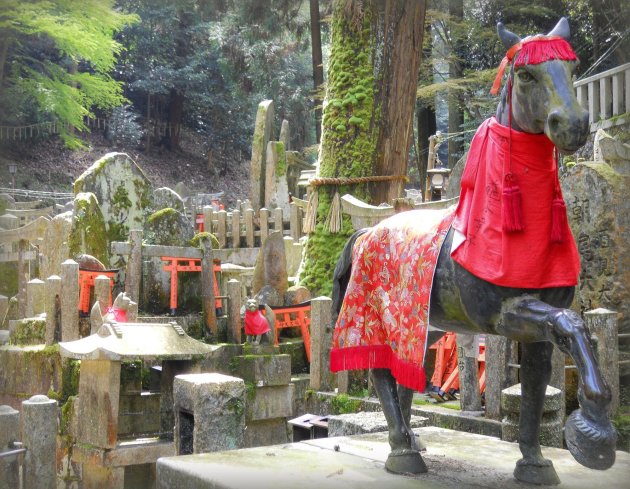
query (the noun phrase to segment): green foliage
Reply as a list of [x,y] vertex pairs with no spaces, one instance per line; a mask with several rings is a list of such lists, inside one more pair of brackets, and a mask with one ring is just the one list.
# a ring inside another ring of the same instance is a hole
[[355,413],[360,411],[361,404],[361,400],[357,399],[353,399],[346,394],[339,394],[331,399],[331,404],[332,414],[346,414]]
[[[114,0],[84,0],[80,2],[69,0],[5,0],[0,5],[0,52],[6,50],[8,63],[0,63],[0,106],[7,109],[0,112],[0,120],[6,124],[25,125],[36,122],[53,121],[59,123],[62,138],[68,147],[80,147],[81,140],[69,129],[86,130],[83,120],[84,116],[93,116],[93,109],[108,110],[124,102],[121,84],[113,80],[109,74],[114,67],[116,56],[122,51],[122,45],[113,40],[113,35],[125,25],[136,20],[135,16],[122,14],[113,9]],[[3,66],[10,66],[10,72],[4,73]]]
[[196,234],[190,241],[190,246],[198,248],[201,248],[201,239],[205,238],[209,238],[211,241],[213,249],[220,249],[220,244],[218,240],[214,234],[205,231]]

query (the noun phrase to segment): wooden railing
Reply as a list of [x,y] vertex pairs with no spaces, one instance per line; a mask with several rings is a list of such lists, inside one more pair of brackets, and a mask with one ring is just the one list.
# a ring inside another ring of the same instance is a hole
[[574,83],[579,103],[589,111],[590,131],[594,132],[600,128],[604,129],[618,125],[630,123],[630,62],[618,67],[578,81]]
[[[217,212],[210,206],[204,206],[203,215],[204,230],[213,233],[217,238],[222,248],[253,248],[259,246],[272,231],[280,231],[286,236],[290,236],[296,241],[303,236],[302,225],[302,209],[293,202],[290,206],[289,216],[284,216],[282,208],[269,209],[261,208],[257,216],[252,208],[248,208],[243,211],[235,210],[229,212],[222,210]],[[213,224],[208,226],[209,221]]]

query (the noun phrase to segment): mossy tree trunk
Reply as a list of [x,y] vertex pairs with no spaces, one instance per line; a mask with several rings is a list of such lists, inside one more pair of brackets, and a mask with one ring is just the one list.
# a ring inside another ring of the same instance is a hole
[[[322,125],[318,176],[346,178],[381,176],[406,176],[408,156],[411,140],[418,67],[420,63],[424,25],[425,1],[409,2],[401,0],[369,1],[333,0],[332,41]],[[323,224],[328,215],[335,191],[341,195],[348,193],[373,204],[387,202],[401,194],[403,180],[333,186],[323,185],[318,187],[319,203],[317,211],[317,224],[307,243],[300,281],[315,295],[324,294],[329,295],[332,288],[332,272],[343,245],[353,230],[349,220],[344,218],[340,232],[334,235],[326,231]]]

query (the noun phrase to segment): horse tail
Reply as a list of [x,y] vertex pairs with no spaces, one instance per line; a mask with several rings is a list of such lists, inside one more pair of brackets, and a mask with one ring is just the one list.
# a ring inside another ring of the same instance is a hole
[[332,308],[334,318],[339,314],[349,281],[351,272],[353,249],[355,243],[358,238],[369,230],[368,227],[357,231],[351,236],[345,245],[335,267],[333,274]]

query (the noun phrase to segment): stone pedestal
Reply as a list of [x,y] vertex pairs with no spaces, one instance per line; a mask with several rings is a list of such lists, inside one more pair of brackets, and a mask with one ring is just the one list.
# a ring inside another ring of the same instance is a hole
[[43,395],[36,395],[22,403],[22,425],[23,443],[27,451],[24,457],[24,464],[23,475],[24,487],[31,489],[49,489],[56,486],[56,457],[55,459],[58,411],[57,401],[51,399]]
[[[556,388],[548,386],[546,391],[539,439],[541,445],[556,447],[562,447],[563,443],[562,424],[563,420],[564,408],[562,392]],[[501,407],[505,415],[502,425],[502,439],[506,441],[518,441],[519,433],[519,417],[520,413],[522,396],[521,391],[521,384],[517,384],[503,390],[501,394]]]
[[[369,433],[388,431],[388,426],[383,412],[358,412],[360,413],[343,414],[328,417],[328,436],[330,437],[355,435]],[[420,416],[412,415],[410,424],[412,429],[426,426],[428,419]]]
[[242,448],[245,429],[245,402],[246,390],[244,380],[221,374],[213,373],[179,375],[175,377],[173,389],[175,419],[175,443],[178,454],[204,453]]

